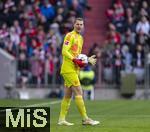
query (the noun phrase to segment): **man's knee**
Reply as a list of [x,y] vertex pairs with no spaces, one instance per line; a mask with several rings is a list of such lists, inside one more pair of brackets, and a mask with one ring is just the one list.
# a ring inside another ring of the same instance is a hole
[[72,89],[76,97],[76,95],[82,95],[83,93],[82,88],[79,86],[72,86]]
[[66,98],[71,98],[72,96],[72,89],[68,87],[65,87],[64,93],[65,91],[64,96]]

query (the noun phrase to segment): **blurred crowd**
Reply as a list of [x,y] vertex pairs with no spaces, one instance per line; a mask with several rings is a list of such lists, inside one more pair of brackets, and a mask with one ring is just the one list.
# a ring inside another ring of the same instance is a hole
[[[62,60],[61,55],[61,48],[64,36],[68,31],[72,30],[73,22],[76,17],[84,17],[84,10],[90,10],[87,0],[7,0],[3,1],[0,1],[0,47],[12,55],[17,58],[17,84],[36,84],[38,87],[42,84],[51,84],[53,83],[60,84],[62,80],[59,74],[59,68]],[[98,58],[102,57],[104,61],[103,60],[104,72],[104,80],[109,81],[107,82],[115,81],[116,84],[120,84],[121,71],[124,71],[128,73],[133,72],[137,75],[138,82],[143,82],[144,78],[144,68],[146,55],[149,53],[150,45],[150,0],[112,0],[111,7],[107,9],[106,14],[108,18],[107,34],[105,43],[105,47],[102,51],[98,44],[94,43],[89,52],[89,56],[96,53]],[[97,78],[98,70],[98,65],[95,71]]]
[[42,84],[61,83],[61,79],[59,75],[58,77],[60,62],[61,64],[61,57],[60,55],[63,38],[65,34],[72,29],[72,25],[75,17],[83,17],[83,13],[85,9],[91,9],[88,5],[87,0],[6,0],[4,1],[0,1],[0,48],[5,50],[12,55],[17,58],[17,83],[22,84],[38,84],[38,85]]
[[113,75],[115,75],[114,79],[116,84],[120,84],[121,71],[123,71],[127,73],[131,73],[132,72],[136,74],[137,80],[138,83],[142,83],[144,80],[144,68],[146,55],[150,53],[150,14],[150,1],[148,0],[112,0],[112,3],[109,9],[107,9],[106,14],[108,18],[108,30],[105,43],[106,47],[105,49],[106,49],[103,56],[105,61],[104,60],[105,74],[104,78],[108,81],[112,81],[113,77]]

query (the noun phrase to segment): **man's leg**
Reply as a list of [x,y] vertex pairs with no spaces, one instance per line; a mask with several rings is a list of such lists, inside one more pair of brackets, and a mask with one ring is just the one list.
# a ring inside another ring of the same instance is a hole
[[86,111],[86,110],[83,99],[83,92],[80,86],[73,86],[71,87],[73,92],[74,92],[75,96],[75,102],[79,111],[81,115],[83,120],[87,119],[88,117]]
[[88,117],[86,111],[86,110],[83,99],[82,94],[83,94],[82,90],[80,86],[73,86],[71,87],[73,92],[74,92],[75,96],[75,102],[80,113],[82,117],[83,123],[82,121],[83,125],[95,125],[99,124],[99,121],[95,121],[89,118]]
[[59,119],[59,123],[57,124],[62,125],[74,125],[72,123],[66,122],[65,118],[68,112],[71,100],[72,95],[72,91],[71,88],[67,87],[65,87],[64,91],[64,95],[63,99],[61,103],[61,107]]
[[91,91],[90,98],[92,100],[94,100],[94,87]]

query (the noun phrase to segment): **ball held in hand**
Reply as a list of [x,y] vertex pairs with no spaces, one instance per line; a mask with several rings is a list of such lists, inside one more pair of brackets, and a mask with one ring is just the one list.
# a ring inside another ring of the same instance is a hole
[[88,64],[88,59],[87,55],[83,54],[79,54],[77,57],[77,59],[82,60],[83,63]]

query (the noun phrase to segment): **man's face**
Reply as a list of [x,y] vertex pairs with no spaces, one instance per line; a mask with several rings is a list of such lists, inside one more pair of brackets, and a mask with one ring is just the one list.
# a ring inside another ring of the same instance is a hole
[[84,27],[84,25],[83,21],[79,20],[75,20],[77,21],[74,23],[74,30],[79,33],[81,33]]

